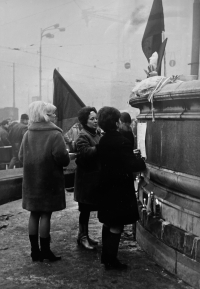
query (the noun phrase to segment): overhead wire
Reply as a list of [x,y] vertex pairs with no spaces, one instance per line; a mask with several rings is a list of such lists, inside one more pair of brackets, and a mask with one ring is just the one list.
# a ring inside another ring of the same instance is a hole
[[[91,79],[95,81],[95,79],[101,81],[112,83],[126,83],[126,84],[129,82],[119,81],[110,81],[104,78],[96,77],[96,75],[94,80],[94,76],[90,76],[83,74],[77,73],[73,73],[73,75],[75,75]],[[16,62],[14,63],[18,65],[30,67],[38,69],[38,67],[36,66],[24,64],[21,64]],[[43,69],[47,70],[52,71],[52,68],[43,67]],[[4,62],[8,63],[13,64],[13,62],[5,61],[0,60],[0,62]],[[64,71],[63,69],[61,70],[66,72],[71,74],[71,71],[68,71],[64,69]],[[12,67],[12,65],[11,65],[7,67]]]
[[[61,5],[55,6],[45,10],[43,10],[37,13],[32,14],[22,18],[17,19],[13,21],[8,22],[0,25],[1,26],[3,26],[9,24],[14,23],[18,21],[26,19],[45,12],[50,10],[55,9],[59,7],[67,5],[73,2],[77,5],[82,12],[84,10],[79,6],[75,0],[72,1],[70,1]],[[42,56],[50,59],[54,59],[77,65],[82,66],[88,67],[90,68],[94,68],[94,66],[83,64],[77,63],[75,62],[48,56],[44,55]],[[96,12],[100,12],[102,9],[103,8],[110,5],[117,1],[113,1],[113,2],[107,4],[103,6],[102,6],[100,10],[93,11],[89,14],[92,16],[93,15],[97,17],[103,18],[103,16],[95,14]],[[22,49],[14,49],[7,47],[0,46],[0,47],[4,49],[17,50],[21,52],[30,54],[37,55],[37,53],[30,52],[21,50]],[[15,62],[18,65],[26,66],[36,68],[38,69],[38,67],[31,65],[21,63],[17,63]],[[105,71],[114,72],[111,70],[107,69],[96,66],[95,65],[95,69],[103,70]],[[105,79],[97,77],[95,77],[97,79],[99,79],[103,81],[112,82],[121,82],[123,81],[108,81]],[[77,74],[76,72],[76,75],[79,75],[89,78],[96,80],[92,77],[87,76],[84,74]],[[68,27],[74,24],[75,23],[80,21],[80,18],[79,20],[69,24],[69,25],[65,26]],[[49,70],[53,70],[49,68],[43,66],[43,69]],[[12,63],[14,62],[5,61],[0,60],[2,62]],[[108,19],[111,20],[116,20],[114,19]],[[90,45],[90,44],[85,44],[86,45]],[[96,45],[100,45],[101,44],[97,44]],[[94,45],[96,44],[91,44],[92,45]],[[127,83],[128,82],[123,82],[125,83]],[[83,44],[79,44],[82,45],[84,45]]]
[[[49,59],[53,59],[62,61],[73,64],[85,67],[94,68],[94,65],[81,64],[76,62],[71,61],[63,59],[50,56],[47,56],[43,54],[42,57],[49,58]],[[29,54],[36,55],[37,55],[37,53],[25,51],[22,50],[17,48],[18,49],[7,47],[0,45],[0,48],[16,51],[17,51]],[[114,71],[108,69],[97,67],[99,66],[95,66],[95,70],[96,69],[112,72]]]
[[48,11],[54,9],[58,8],[59,7],[67,5],[73,2],[73,0],[72,1],[65,3],[61,5],[55,6],[45,10],[40,11],[36,13],[29,15],[25,17],[20,18],[12,21],[1,24],[0,27],[3,26],[10,24],[26,19],[37,15]]

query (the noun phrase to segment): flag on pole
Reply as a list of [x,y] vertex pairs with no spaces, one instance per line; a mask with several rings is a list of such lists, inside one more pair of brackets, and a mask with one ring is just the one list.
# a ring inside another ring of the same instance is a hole
[[164,18],[162,0],[154,0],[150,13],[144,33],[142,40],[142,49],[148,61],[151,56],[155,51],[159,54],[159,50],[162,43],[162,31],[164,31]]
[[161,69],[162,59],[164,55],[165,49],[165,48],[167,41],[168,38],[166,38],[162,43],[159,50],[158,54],[157,69],[156,68],[158,75],[161,75]]
[[55,68],[53,76],[54,85],[53,102],[57,109],[56,113],[57,117],[57,125],[62,129],[64,133],[68,131],[78,120],[77,116],[80,109],[86,105],[82,102],[82,101],[61,75]]

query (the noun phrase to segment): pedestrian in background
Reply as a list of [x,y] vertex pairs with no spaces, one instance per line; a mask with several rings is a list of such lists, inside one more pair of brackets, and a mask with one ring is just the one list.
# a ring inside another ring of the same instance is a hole
[[120,121],[121,121],[120,124],[119,129],[120,133],[130,141],[132,145],[132,146],[134,150],[134,137],[131,127],[131,117],[129,113],[125,112],[123,112],[122,114],[121,112]]
[[18,168],[22,167],[22,165],[19,160],[18,157],[18,155],[22,140],[24,135],[28,128],[28,124],[29,118],[27,114],[22,114],[20,119],[20,123],[16,122],[11,123],[10,127],[9,128],[9,133],[8,137],[12,147],[12,158],[9,165],[9,169],[13,169],[14,167]]
[[134,137],[134,149],[137,149],[137,123],[138,123],[137,119],[133,119],[131,123],[131,127]]
[[9,120],[3,120],[0,125],[0,147],[6,146],[10,146],[10,142],[8,138],[8,134]]
[[[50,120],[51,116],[55,114],[56,107],[54,105],[40,101],[37,101],[30,104],[29,109],[30,124],[23,138],[19,153],[19,158],[22,163],[24,168],[22,194],[22,207],[30,212],[29,223],[28,227],[31,246],[31,256],[33,261],[47,259],[50,261],[56,261],[61,259],[61,257],[56,257],[50,249],[50,229],[52,212],[62,210],[66,208],[65,195],[65,186],[63,168],[68,165],[70,161],[68,152],[62,134],[62,130],[58,127]],[[38,234],[40,237],[40,242],[41,250],[40,252],[38,241]]]
[[[133,131],[131,127],[132,122],[130,114],[126,112],[122,112],[121,115],[120,119],[119,132],[125,137],[129,140],[132,146],[133,151],[134,150],[136,142],[135,141],[135,137]],[[132,225],[133,240],[136,241],[136,223],[135,221]],[[134,182],[135,182],[137,175],[136,173],[133,173]]]
[[64,138],[70,152],[74,152],[75,150],[75,142],[77,139],[80,132],[82,128],[81,124],[80,123],[76,123],[64,134]]
[[101,262],[105,267],[107,269],[112,269],[123,270],[127,268],[127,265],[120,262],[117,257],[119,244],[124,225],[132,224],[138,220],[139,218],[137,203],[134,186],[133,173],[145,170],[146,166],[142,158],[135,156],[131,142],[119,132],[120,120],[121,114],[116,108],[110,107],[102,107],[98,113],[98,124],[105,133],[101,138],[98,147],[98,153],[101,165],[99,193],[99,206],[98,217],[100,222],[103,223],[102,234],[102,247]]
[[99,164],[97,154],[97,146],[99,142],[101,135],[97,128],[97,112],[95,108],[87,106],[89,107],[83,107],[78,113],[78,118],[83,128],[80,132],[76,141],[77,157],[76,161],[77,167],[75,173],[75,181],[74,198],[78,203],[80,213],[79,218],[79,230],[77,243],[86,249],[93,250],[98,243],[90,238],[88,233],[88,229],[90,214],[91,211],[97,211],[97,193],[99,174]]

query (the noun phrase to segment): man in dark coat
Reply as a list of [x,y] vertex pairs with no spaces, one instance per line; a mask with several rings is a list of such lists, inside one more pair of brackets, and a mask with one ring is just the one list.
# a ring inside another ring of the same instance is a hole
[[10,160],[11,154],[10,148],[4,148],[5,146],[9,146],[11,145],[9,140],[8,138],[8,134],[9,120],[3,120],[1,124],[0,125],[0,148],[1,146],[0,153],[0,170],[2,170],[6,169],[8,164]]
[[8,132],[9,122],[8,120],[4,120],[1,122],[0,129],[0,147],[5,146],[10,146],[10,142],[8,138]]
[[11,124],[8,137],[12,146],[12,154],[13,156],[11,160],[9,165],[9,169],[13,169],[15,167],[13,166],[20,168],[18,167],[22,167],[22,163],[19,162],[18,155],[22,140],[24,135],[28,128],[28,122],[29,118],[27,114],[22,114],[21,117],[19,124],[18,122]]

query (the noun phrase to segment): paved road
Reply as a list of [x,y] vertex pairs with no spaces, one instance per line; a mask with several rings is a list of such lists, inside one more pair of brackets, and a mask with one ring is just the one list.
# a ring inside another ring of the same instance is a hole
[[52,217],[52,226],[51,230],[52,242],[51,247],[53,252],[62,256],[62,260],[55,263],[51,263],[47,261],[42,263],[38,262],[32,262],[30,256],[30,249],[27,230],[27,225],[29,213],[21,208],[21,200],[13,202],[0,206],[0,288],[5,289],[21,289],[32,288],[42,289],[63,288],[84,289],[103,288],[110,289],[114,288],[119,289],[187,289],[192,288],[179,279],[168,273],[160,267],[141,249],[137,243],[132,241],[131,230],[131,226],[127,226],[120,245],[119,258],[129,264],[128,272],[106,271],[100,264],[101,240],[101,224],[93,213],[90,222],[90,228],[91,236],[99,241],[99,245],[96,251],[89,252],[82,249],[77,246],[76,241],[78,226],[78,216],[77,203],[73,201],[73,193],[66,193],[67,203],[67,208],[62,211],[54,213]]

